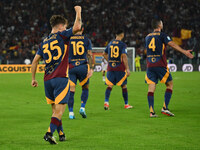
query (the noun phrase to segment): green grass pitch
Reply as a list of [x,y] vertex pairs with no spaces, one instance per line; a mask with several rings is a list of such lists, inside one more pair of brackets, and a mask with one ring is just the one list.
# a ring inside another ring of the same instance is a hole
[[155,110],[160,118],[149,118],[149,113],[147,99],[147,86],[144,82],[144,72],[139,73],[132,73],[128,80],[129,104],[133,105],[135,109],[126,110],[122,107],[124,106],[121,89],[120,87],[114,87],[111,94],[110,101],[110,111],[103,110],[104,96],[106,87],[102,81],[101,73],[95,73],[90,82],[90,90],[88,102],[86,108],[88,119],[82,119],[78,112],[80,107],[80,98],[81,90],[80,86],[77,87],[75,97],[75,111],[76,120],[68,120],[68,109],[63,116],[63,125],[65,133],[67,137],[67,141],[62,143],[58,141],[58,136],[56,131],[54,135],[59,143],[58,145],[51,145],[43,140],[43,136],[47,130],[50,122],[51,114],[51,106],[46,104],[43,83],[43,74],[37,74],[37,79],[39,82],[39,88],[31,88],[31,74],[0,74],[0,146],[0,150],[5,150],[9,149],[18,150],[30,150],[28,149],[37,150],[66,149],[79,150],[112,150],[153,149],[181,149],[200,149],[200,72],[186,73],[180,72],[172,73],[174,81],[174,89],[171,101],[169,107],[176,117],[167,117],[160,112],[164,99],[165,85],[158,84],[155,96]]

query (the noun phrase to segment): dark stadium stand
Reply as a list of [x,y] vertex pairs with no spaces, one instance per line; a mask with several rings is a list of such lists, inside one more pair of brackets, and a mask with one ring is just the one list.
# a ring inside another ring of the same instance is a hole
[[[85,32],[91,39],[94,47],[105,46],[114,36],[115,29],[121,27],[125,29],[126,33],[125,43],[129,46],[136,47],[136,52],[142,56],[143,60],[145,60],[144,44],[144,38],[147,33],[151,32],[151,19],[154,17],[161,17],[164,21],[164,31],[172,37],[180,37],[180,33],[181,29],[191,30],[192,34],[191,38],[182,41],[182,47],[189,49],[194,49],[195,55],[194,63],[196,63],[198,58],[198,53],[200,53],[200,0],[183,0],[179,1],[169,0],[155,0],[150,3],[146,0],[89,0],[84,0],[83,5],[83,18],[86,28]],[[75,14],[72,7],[72,1],[66,0],[33,0],[29,1],[25,0],[1,0],[0,5],[0,64],[12,63],[24,63],[25,58],[33,59],[39,43],[50,31],[49,19],[52,14],[63,14],[69,21],[71,27],[74,21],[73,19]],[[167,56],[177,63],[181,63],[179,60],[184,61],[183,55],[169,50]]]

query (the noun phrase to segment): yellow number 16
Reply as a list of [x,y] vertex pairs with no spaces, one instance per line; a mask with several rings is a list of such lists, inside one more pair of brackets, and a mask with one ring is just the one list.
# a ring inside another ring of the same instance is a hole
[[77,42],[73,41],[71,43],[73,46],[73,53],[76,57],[77,53],[79,55],[83,55],[85,51],[84,44],[84,42],[80,41],[76,43]]
[[153,52],[154,52],[156,48],[155,43],[155,39],[154,36],[148,46],[150,50],[151,48]]
[[[57,60],[61,57],[62,53],[61,48],[58,46],[54,44],[57,44],[58,42],[59,41],[55,40],[51,42],[50,45],[50,49],[53,50],[57,50],[58,51],[58,55],[53,57],[53,60]],[[48,57],[50,57],[46,60],[45,61],[46,63],[50,63],[52,60],[52,55],[49,49],[49,44],[48,43],[44,45],[43,44],[44,51],[43,52],[48,54]]]

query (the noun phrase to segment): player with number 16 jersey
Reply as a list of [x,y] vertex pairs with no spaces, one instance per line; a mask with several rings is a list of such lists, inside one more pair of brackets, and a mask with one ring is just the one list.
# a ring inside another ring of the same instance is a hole
[[80,86],[82,86],[81,103],[81,107],[79,112],[82,116],[84,118],[88,117],[86,115],[85,108],[89,93],[89,79],[92,75],[93,71],[92,49],[92,45],[91,42],[86,36],[82,35],[84,30],[83,24],[81,30],[82,31],[77,32],[75,35],[70,38],[69,57],[69,67],[70,87],[70,96],[68,105],[69,111],[69,118],[71,119],[75,119],[75,116],[73,110],[75,89],[77,82],[78,79],[80,83]]

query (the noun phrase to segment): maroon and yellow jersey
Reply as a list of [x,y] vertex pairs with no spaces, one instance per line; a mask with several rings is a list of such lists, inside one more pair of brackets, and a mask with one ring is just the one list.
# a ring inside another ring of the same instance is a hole
[[73,35],[72,28],[69,29],[62,32],[52,33],[47,37],[43,40],[43,41],[39,46],[39,48],[37,52],[37,55],[40,55],[44,60],[46,65],[45,66],[45,70],[44,81],[50,80],[50,79],[58,77],[68,77],[68,68],[69,66],[68,61],[68,57],[69,41],[71,36]]
[[147,68],[152,67],[167,67],[167,62],[165,48],[168,43],[169,42],[171,41],[170,37],[165,34],[166,33],[160,32],[153,32],[149,34],[148,34],[145,39],[145,47],[147,50]]
[[107,46],[105,50],[105,53],[109,54],[108,55],[108,64],[107,71],[125,71],[125,66],[121,58],[122,54],[127,54],[127,48],[126,44],[121,41],[117,40],[114,40],[110,42]]

